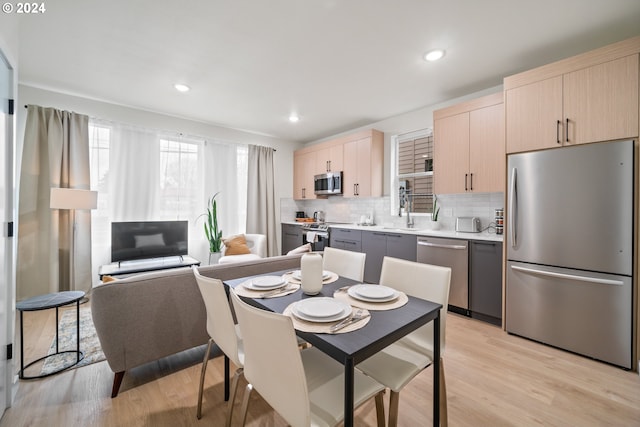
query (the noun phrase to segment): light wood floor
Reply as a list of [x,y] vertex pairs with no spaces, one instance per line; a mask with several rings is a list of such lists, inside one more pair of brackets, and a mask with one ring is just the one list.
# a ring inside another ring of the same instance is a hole
[[[506,334],[500,328],[449,313],[447,320],[447,342],[444,356],[448,396],[450,426],[640,426],[640,378],[637,374]],[[113,374],[105,362],[67,371],[42,380],[21,381],[14,403],[1,420],[0,427],[47,426],[223,426],[225,408],[222,397],[222,358],[209,361],[203,404],[203,418],[197,421],[195,411],[202,349],[197,349],[127,372],[119,396],[112,400],[110,396]],[[399,425],[408,427],[431,425],[431,391],[432,371],[428,368],[401,392]],[[46,352],[54,333],[54,311],[25,313],[25,356],[28,361]],[[248,426],[285,426],[284,421],[254,392],[248,420]],[[375,426],[375,414],[373,401],[357,410],[356,426]]]

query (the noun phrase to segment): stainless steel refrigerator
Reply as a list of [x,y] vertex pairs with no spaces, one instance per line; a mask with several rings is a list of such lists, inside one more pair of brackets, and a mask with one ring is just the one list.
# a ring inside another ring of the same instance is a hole
[[506,293],[506,328],[508,332],[626,368],[632,368],[632,307],[634,212],[634,141],[627,140],[574,146],[508,156],[507,232],[504,239],[507,249]]

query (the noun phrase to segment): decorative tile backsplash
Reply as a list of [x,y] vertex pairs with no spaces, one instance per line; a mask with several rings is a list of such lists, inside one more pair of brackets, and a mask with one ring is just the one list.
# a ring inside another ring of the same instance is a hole
[[[401,227],[406,223],[406,217],[391,213],[391,205],[389,196],[366,198],[346,198],[338,196],[332,196],[325,199],[306,200],[302,201],[285,198],[281,198],[281,221],[286,222],[295,221],[296,211],[304,211],[308,217],[312,217],[315,211],[325,211],[325,222],[359,223],[361,216],[373,215],[374,222],[378,225]],[[442,230],[455,230],[456,217],[469,216],[480,217],[482,230],[494,222],[495,209],[504,207],[504,193],[469,193],[465,194],[437,195],[440,208],[439,220]],[[412,216],[414,220],[415,228],[429,228],[430,215],[417,214]]]

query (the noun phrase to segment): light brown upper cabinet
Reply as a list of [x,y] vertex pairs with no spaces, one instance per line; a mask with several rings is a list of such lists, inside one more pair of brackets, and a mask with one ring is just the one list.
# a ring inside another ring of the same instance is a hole
[[335,172],[339,172],[343,170],[343,147],[342,143],[337,145],[332,145],[321,149],[316,152],[316,173]]
[[506,78],[504,82],[506,110],[506,145],[508,153],[520,152],[578,144],[634,137],[639,135],[638,121],[639,117],[638,100],[640,36]]
[[497,93],[439,110],[434,112],[434,193],[439,194],[474,192],[504,192],[505,179],[504,107],[502,93]]
[[352,138],[344,143],[343,194],[344,197],[377,197],[382,196],[383,186],[383,180],[384,134],[376,130],[370,130],[353,135]]
[[294,200],[317,199],[314,193],[314,175],[330,172],[343,172],[343,189],[345,197],[368,196],[381,196],[383,180],[383,146],[384,134],[376,130],[365,130],[328,141],[308,146],[294,152]]
[[317,157],[315,151],[299,151],[294,152],[294,193],[293,198],[297,200],[308,199],[315,199],[316,197],[314,191],[314,172],[316,167]]

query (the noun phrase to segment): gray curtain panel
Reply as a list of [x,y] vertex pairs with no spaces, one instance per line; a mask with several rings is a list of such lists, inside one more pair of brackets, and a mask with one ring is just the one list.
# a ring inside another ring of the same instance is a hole
[[263,234],[267,236],[267,250],[268,256],[278,255],[277,241],[274,181],[273,154],[275,150],[269,147],[249,145],[248,150],[247,212],[246,233]]
[[54,187],[84,189],[88,190],[90,185],[88,130],[88,116],[66,111],[29,105],[28,109],[23,147],[19,188],[18,248],[17,265],[17,300],[47,293],[68,290],[70,286],[70,273],[74,275],[76,289],[88,291],[91,287],[91,211],[75,211],[75,271],[70,271],[70,245],[73,234],[72,214],[69,210],[50,209],[50,189]]

